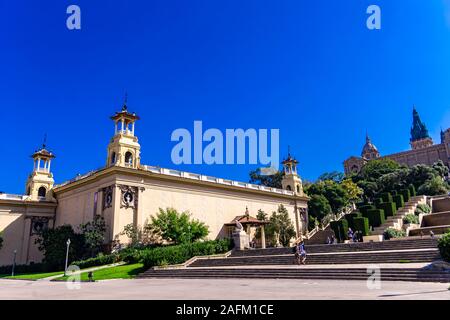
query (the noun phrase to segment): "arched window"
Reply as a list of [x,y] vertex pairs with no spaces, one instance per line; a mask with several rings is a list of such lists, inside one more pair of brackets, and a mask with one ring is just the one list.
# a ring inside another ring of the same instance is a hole
[[42,186],[42,188],[41,186],[38,190],[38,196],[41,197],[45,197],[46,195],[46,188]]
[[300,193],[300,187],[298,184],[296,188],[297,189],[297,193]]
[[27,189],[27,195],[31,195],[31,189],[29,186]]
[[114,165],[116,162],[116,154],[114,151],[111,156],[111,165]]
[[286,188],[287,190],[292,191],[292,189],[290,185],[289,184]]
[[125,158],[125,163],[129,165],[132,165],[133,163],[133,157],[132,153],[128,151],[127,153],[126,151]]

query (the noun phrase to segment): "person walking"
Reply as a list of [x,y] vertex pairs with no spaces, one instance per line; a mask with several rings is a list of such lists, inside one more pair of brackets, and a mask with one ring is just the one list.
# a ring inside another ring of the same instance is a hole
[[300,249],[300,245],[298,244],[296,244],[294,251],[295,252],[294,255],[294,263],[298,265],[302,264],[301,263]]
[[303,241],[302,241],[299,246],[300,258],[300,263],[304,265],[306,264],[306,257],[307,255],[305,245]]

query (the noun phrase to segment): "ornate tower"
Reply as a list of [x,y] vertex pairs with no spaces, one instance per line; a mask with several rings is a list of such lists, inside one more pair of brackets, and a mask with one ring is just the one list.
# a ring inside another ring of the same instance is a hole
[[293,191],[295,195],[304,196],[303,192],[302,181],[300,177],[297,172],[297,167],[298,161],[290,155],[290,151],[288,151],[288,157],[282,162],[284,170],[284,176],[282,180],[282,188],[286,190]]
[[126,104],[126,99],[125,101],[122,110],[111,117],[115,124],[115,134],[111,140],[110,144],[108,145],[107,166],[120,166],[138,169],[140,165],[140,144],[138,143],[138,139],[135,135],[135,122],[140,118],[134,113],[130,113]]
[[372,160],[380,157],[380,153],[379,152],[374,144],[372,144],[371,140],[368,134],[366,132],[366,142],[364,146],[362,151],[361,156],[364,160]]
[[415,107],[413,107],[413,124],[411,130],[411,136],[410,143],[413,150],[416,150],[428,147],[433,145],[433,141],[429,135],[428,131],[425,124],[421,120],[419,115]]
[[35,152],[32,156],[34,163],[34,167],[33,171],[30,175],[26,183],[26,194],[30,196],[30,200],[40,201],[44,200],[49,201],[54,201],[52,190],[54,183],[53,175],[50,170],[51,164],[52,159],[55,158],[55,155],[46,149],[45,141],[41,149]]

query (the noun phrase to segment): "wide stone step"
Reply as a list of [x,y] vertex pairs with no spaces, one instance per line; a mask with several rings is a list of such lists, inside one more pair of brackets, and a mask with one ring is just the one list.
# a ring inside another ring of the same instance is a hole
[[[325,245],[308,245],[306,246],[308,253],[317,253],[340,252],[374,251],[392,250],[437,248],[437,240],[435,239],[428,238],[426,239],[396,240],[390,241],[378,242],[356,243]],[[242,256],[251,256],[272,255],[289,254],[293,253],[294,248],[270,248],[266,249],[259,249],[238,251],[238,250],[232,252],[231,257]]]
[[[186,269],[164,270],[149,270],[137,277],[142,278],[251,278],[262,279],[266,278],[289,279],[324,279],[335,280],[339,279],[356,280],[367,280],[370,275],[367,273],[367,269],[357,268],[359,269],[303,269],[300,267],[297,269],[205,269]],[[413,281],[436,282],[450,282],[450,273],[446,272],[427,271],[423,271],[419,269],[390,269],[386,268],[380,270],[381,280],[388,281]]]

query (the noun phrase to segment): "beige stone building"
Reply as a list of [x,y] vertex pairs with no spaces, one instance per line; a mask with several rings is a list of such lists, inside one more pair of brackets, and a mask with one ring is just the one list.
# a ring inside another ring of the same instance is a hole
[[42,257],[34,242],[41,229],[70,224],[75,228],[93,219],[96,214],[104,217],[107,224],[107,243],[117,239],[126,244],[129,239],[121,233],[129,223],[141,228],[161,208],[172,207],[179,211],[189,211],[193,218],[208,224],[210,232],[208,238],[212,239],[230,236],[230,223],[236,217],[245,214],[255,217],[259,208],[269,214],[277,209],[281,203],[285,206],[296,229],[297,237],[307,231],[307,196],[303,194],[302,182],[297,172],[297,161],[290,156],[283,162],[285,177],[283,181],[283,189],[278,189],[192,173],[141,164],[140,146],[135,131],[135,123],[140,118],[125,106],[111,118],[115,126],[115,134],[107,147],[106,164],[103,168],[75,178],[70,181],[55,185],[51,171],[51,165],[54,155],[44,146],[33,154],[34,168],[26,184],[26,195],[0,194],[0,230],[3,234],[4,242],[0,254],[0,265],[12,264],[14,250],[16,253],[16,263],[21,264],[40,261]]
[[413,124],[411,130],[411,138],[410,140],[411,150],[401,152],[384,156],[381,156],[375,145],[371,141],[367,134],[366,137],[366,142],[361,153],[361,157],[353,156],[344,161],[344,169],[346,174],[358,173],[364,165],[364,164],[373,159],[382,158],[389,158],[410,167],[419,164],[424,164],[431,165],[440,160],[445,164],[450,167],[450,128],[446,129],[445,131],[441,130],[441,143],[435,144],[429,135],[426,126],[421,120],[417,111],[414,107],[413,112]]

